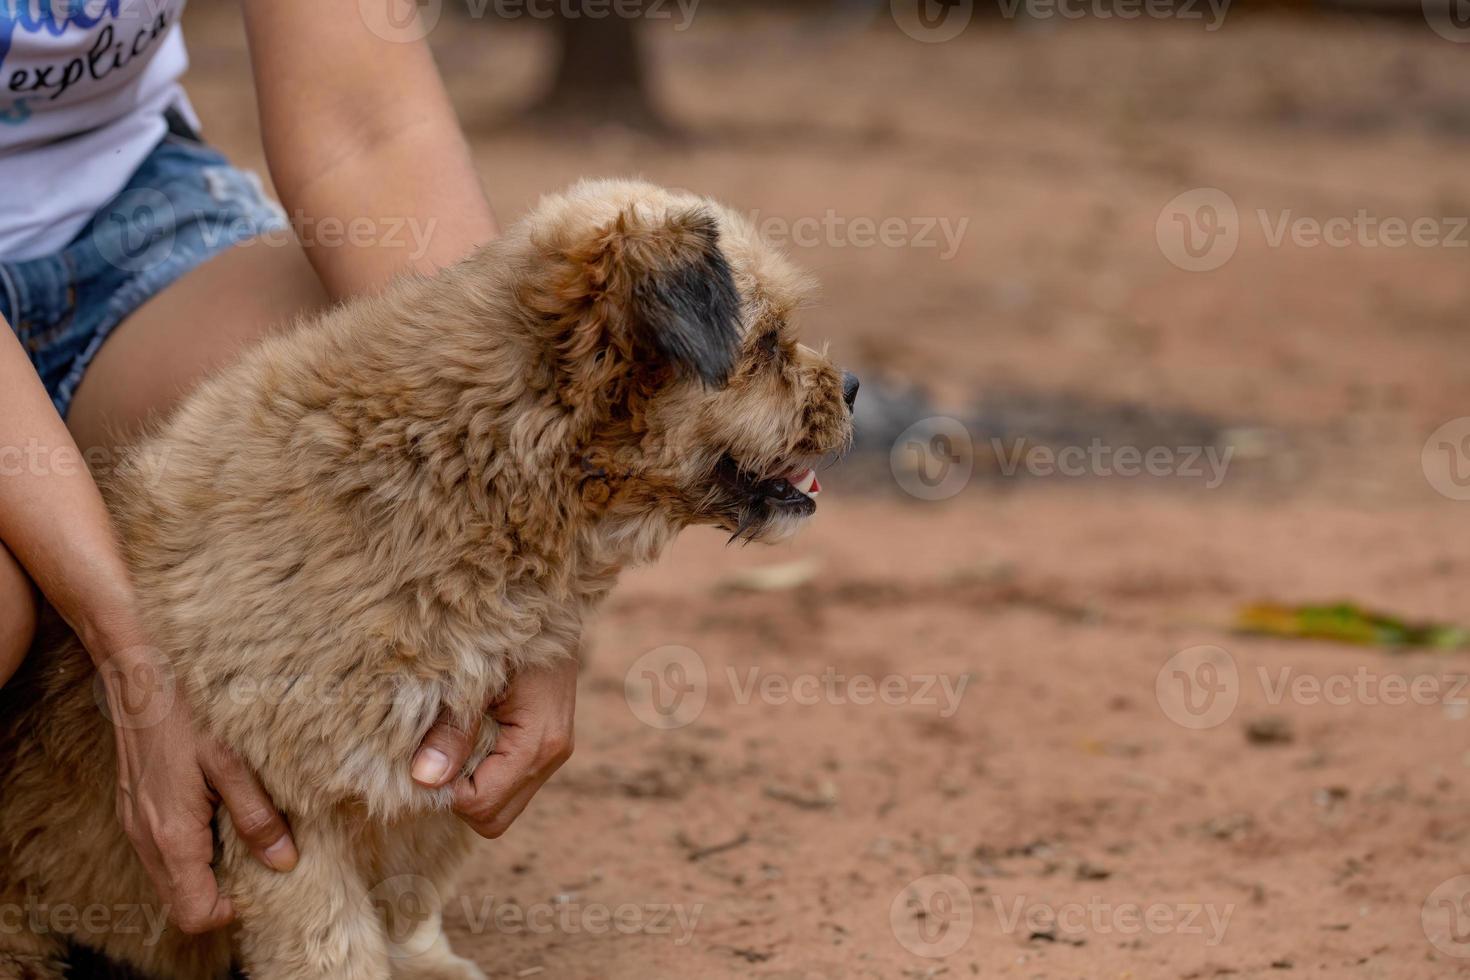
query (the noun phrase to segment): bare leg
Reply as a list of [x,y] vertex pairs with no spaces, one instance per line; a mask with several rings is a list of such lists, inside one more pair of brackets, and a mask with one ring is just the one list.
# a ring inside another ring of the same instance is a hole
[[67,422],[81,449],[116,448],[135,438],[144,424],[170,412],[200,381],[227,364],[266,333],[289,327],[295,318],[325,308],[329,299],[299,246],[256,243],[239,246],[196,269],[138,310],[112,334],[98,353],[78,389]]

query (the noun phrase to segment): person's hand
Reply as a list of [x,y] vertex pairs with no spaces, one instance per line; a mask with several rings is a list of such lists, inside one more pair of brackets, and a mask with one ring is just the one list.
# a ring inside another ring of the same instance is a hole
[[212,820],[217,803],[223,802],[239,835],[260,862],[281,873],[293,869],[299,857],[286,823],[251,771],[233,752],[197,732],[189,712],[156,655],[134,651],[105,660],[101,669],[109,711],[117,736],[119,789],[118,815],[171,919],[186,933],[200,933],[226,926],[235,917],[229,899],[220,893],[210,865],[213,855]]
[[[455,783],[453,810],[482,837],[497,838],[504,834],[548,779],[569,759],[573,749],[574,716],[578,667],[571,661],[553,667],[529,671],[515,677],[502,698],[487,708],[487,713],[501,726],[492,752],[477,768],[470,778]],[[432,788],[444,787],[460,773],[479,734],[480,718],[468,729],[455,728],[443,715],[422,741],[411,771],[416,783]]]

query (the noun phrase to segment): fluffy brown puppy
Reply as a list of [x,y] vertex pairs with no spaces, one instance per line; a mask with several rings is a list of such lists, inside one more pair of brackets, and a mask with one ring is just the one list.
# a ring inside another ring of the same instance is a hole
[[[186,697],[200,722],[250,763],[290,820],[302,861],[289,875],[260,868],[220,815],[217,872],[240,917],[232,936],[191,937],[163,929],[148,882],[116,820],[113,733],[94,693],[94,673],[78,643],[54,627],[0,699],[0,912],[1,980],[59,979],[67,937],[157,978],[200,980],[226,975],[233,957],[256,980],[466,980],[484,975],[448,949],[433,905],[472,836],[447,809],[449,796],[411,783],[410,758],[442,707],[469,719],[520,669],[574,656],[583,622],[627,565],[652,560],[684,526],[703,523],[755,541],[784,537],[814,511],[812,466],[848,445],[854,380],[796,340],[791,319],[807,291],[806,282],[735,213],[698,197],[632,182],[591,182],[544,201],[506,236],[433,279],[410,279],[269,340],[195,392],[105,489],[148,616],[175,676],[159,679],[158,700]],[[395,921],[403,888],[420,890],[413,922]],[[71,907],[84,919],[67,930],[45,911]],[[128,722],[144,725],[155,706],[141,706]]]

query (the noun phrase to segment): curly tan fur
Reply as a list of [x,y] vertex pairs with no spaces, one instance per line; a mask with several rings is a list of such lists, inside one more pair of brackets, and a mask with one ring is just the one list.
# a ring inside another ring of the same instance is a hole
[[[583,622],[627,565],[652,560],[682,527],[704,523],[761,539],[787,534],[809,510],[782,509],[758,488],[811,457],[842,451],[851,434],[840,371],[794,339],[791,318],[809,287],[738,215],[706,200],[634,182],[593,182],[546,200],[504,238],[433,279],[410,279],[269,340],[195,392],[104,489],[157,641],[173,668],[158,697],[184,697],[209,731],[243,755],[290,819],[303,859],[290,875],[261,869],[220,816],[217,872],[241,920],[232,936],[153,935],[161,912],[115,817],[112,726],[94,696],[94,673],[78,643],[52,622],[19,677],[0,692],[0,910],[112,908],[105,925],[59,934],[54,916],[0,916],[0,980],[61,977],[62,940],[73,939],[158,978],[197,980],[225,975],[233,958],[258,980],[481,977],[443,942],[433,901],[470,844],[446,797],[411,783],[409,759],[441,708],[468,719],[520,670],[574,656]],[[427,916],[395,923],[395,892],[427,883]]]

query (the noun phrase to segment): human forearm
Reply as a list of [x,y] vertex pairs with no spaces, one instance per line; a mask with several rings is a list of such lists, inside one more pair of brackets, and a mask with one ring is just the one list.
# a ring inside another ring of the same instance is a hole
[[118,550],[110,520],[92,476],[13,332],[0,320],[0,420],[0,537],[51,603],[79,635],[96,661],[118,655],[144,642],[134,611],[134,600],[126,567]]
[[375,290],[404,270],[430,272],[452,263],[497,233],[494,216],[482,189],[455,116],[426,45],[420,41],[401,43],[382,39],[365,26],[356,0],[325,0],[305,5],[296,0],[247,0],[244,6],[267,156],[275,186],[292,217],[312,263],[330,291],[339,297]]
[[[334,170],[297,188],[280,192],[292,213],[303,217],[302,237],[308,257],[330,293],[339,298],[375,291],[398,274],[408,271],[430,274],[463,258],[472,248],[496,236],[495,221],[466,158],[456,159],[463,147],[457,135],[438,132],[426,124],[394,134],[338,163]],[[350,233],[332,243],[320,222],[336,215]],[[352,242],[353,221],[364,234],[359,243]],[[312,218],[322,233],[313,234]]]

